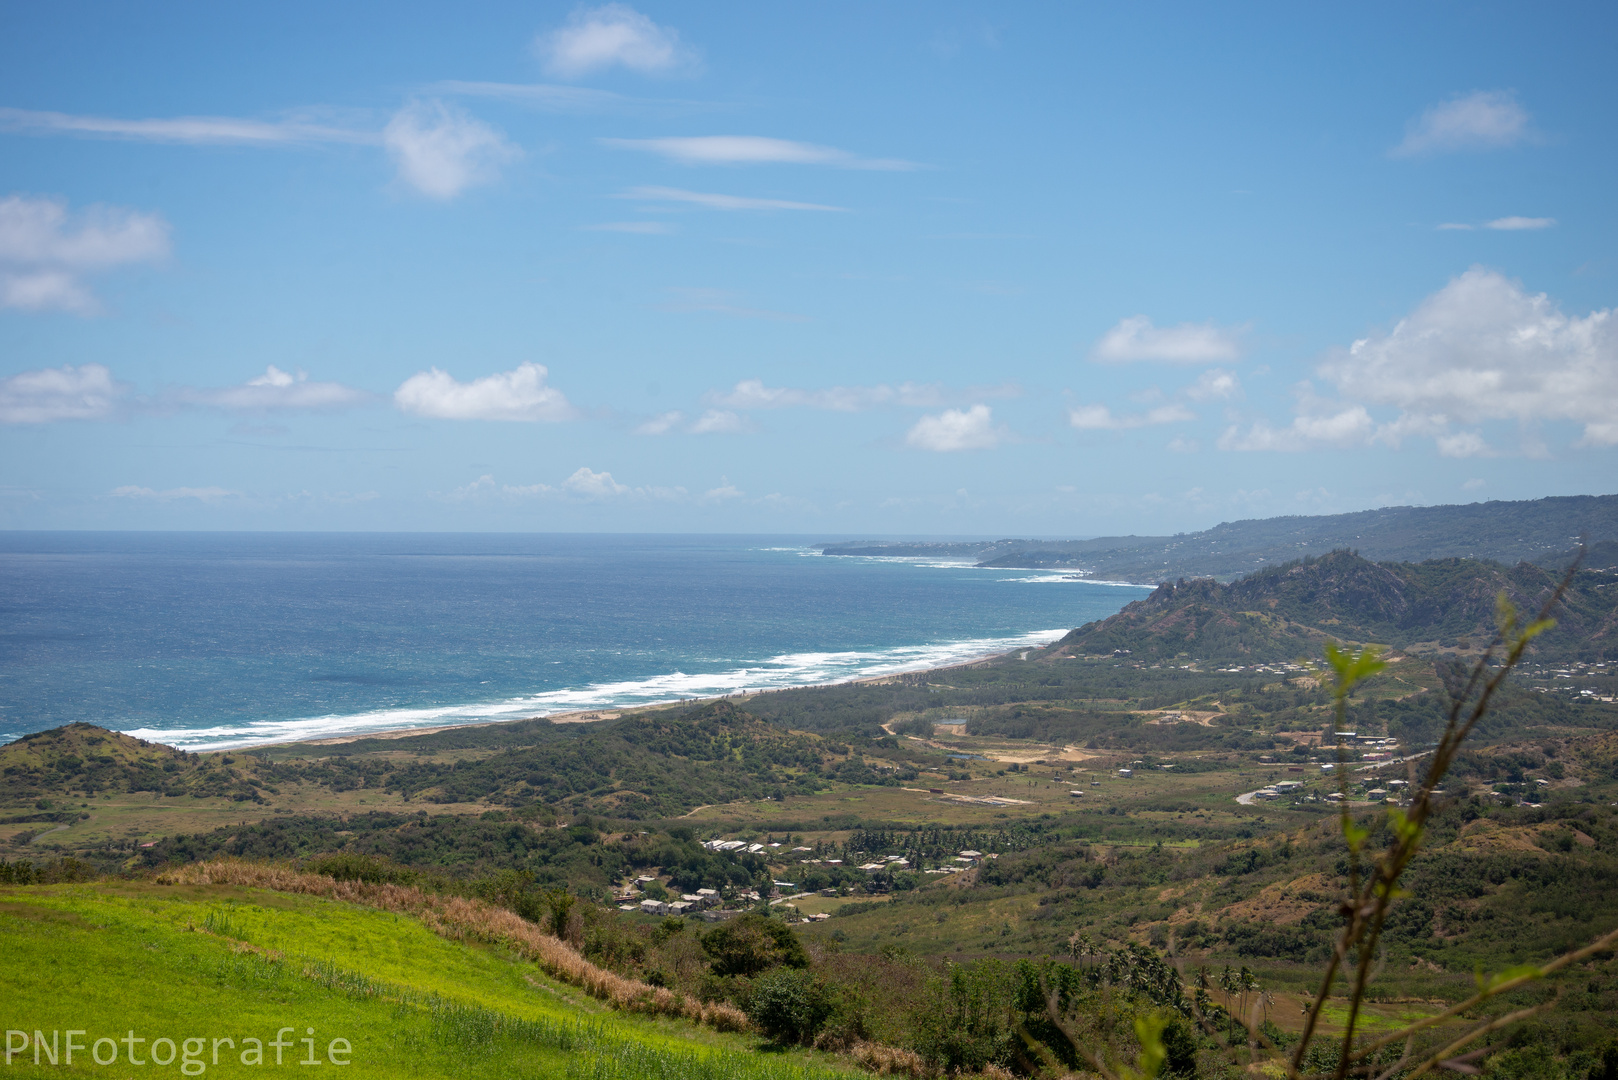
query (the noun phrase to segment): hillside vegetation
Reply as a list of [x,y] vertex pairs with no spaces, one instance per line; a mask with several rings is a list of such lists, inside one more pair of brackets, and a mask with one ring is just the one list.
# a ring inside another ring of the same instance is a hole
[[[1512,566],[1470,559],[1445,559],[1416,563],[1375,563],[1347,550],[1258,571],[1226,585],[1206,578],[1164,584],[1110,618],[1075,629],[1058,644],[1051,655],[1101,654],[1123,649],[1140,658],[1156,659],[1187,654],[1207,661],[1274,661],[1318,654],[1321,643],[1328,638],[1405,647],[1465,647],[1486,642],[1495,629],[1497,597],[1503,592],[1520,610],[1537,610],[1554,591],[1560,575],[1525,561]],[[1618,659],[1618,578],[1609,572],[1589,569],[1579,574],[1556,612],[1558,627],[1535,642],[1535,654],[1545,659]]]
[[1184,577],[1214,577],[1226,581],[1259,568],[1349,547],[1376,561],[1417,561],[1445,558],[1485,559],[1503,562],[1538,561],[1567,549],[1571,540],[1583,536],[1594,542],[1618,540],[1618,495],[1557,497],[1517,502],[1498,501],[1455,506],[1393,507],[1342,515],[1294,516],[1223,523],[1208,530],[1162,537],[1107,537],[1078,541],[1001,540],[992,542],[923,543],[866,541],[823,545],[827,555],[908,555],[973,559],[983,566],[1082,570],[1098,578],[1157,583]]

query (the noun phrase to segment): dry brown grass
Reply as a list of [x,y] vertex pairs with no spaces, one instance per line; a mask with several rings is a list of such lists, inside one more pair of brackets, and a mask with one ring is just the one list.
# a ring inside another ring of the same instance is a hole
[[193,864],[163,872],[156,880],[168,884],[227,884],[317,896],[364,905],[411,916],[445,938],[502,945],[535,964],[552,977],[569,984],[621,1011],[679,1017],[723,1031],[745,1031],[750,1025],[744,1012],[723,1003],[704,1003],[675,992],[607,971],[589,962],[571,946],[507,910],[476,899],[435,896],[413,887],[337,880],[280,865],[223,859],[212,862]]
[[915,1052],[877,1043],[858,1041],[849,1048],[848,1055],[863,1068],[879,1075],[897,1074],[918,1077],[926,1077],[934,1074],[935,1070],[930,1070],[923,1059]]

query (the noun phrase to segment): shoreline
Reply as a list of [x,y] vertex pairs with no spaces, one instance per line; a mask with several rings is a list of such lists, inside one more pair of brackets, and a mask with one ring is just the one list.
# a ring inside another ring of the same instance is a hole
[[865,683],[876,684],[915,674],[950,671],[979,665],[998,659],[1049,647],[1045,646],[1021,646],[1010,650],[987,653],[948,664],[870,676],[860,676],[821,683],[811,683],[765,690],[740,690],[729,694],[651,702],[633,706],[572,710],[552,714],[517,717],[507,720],[480,721],[413,728],[398,728],[313,739],[279,741],[236,745],[227,749],[200,751],[206,753],[219,753],[276,747],[345,745],[369,739],[396,740],[454,730],[498,727],[514,723],[545,720],[555,724],[597,723],[617,719],[629,713],[663,709],[684,705],[694,705],[792,690],[814,689]]

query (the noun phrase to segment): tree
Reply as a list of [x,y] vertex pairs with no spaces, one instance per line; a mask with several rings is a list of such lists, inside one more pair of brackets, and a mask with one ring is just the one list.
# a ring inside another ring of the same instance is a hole
[[832,1003],[823,983],[807,970],[791,967],[781,967],[763,976],[749,993],[746,1011],[749,1017],[767,1037],[782,1043],[806,1043],[813,1039],[832,1012]]
[[803,969],[809,966],[809,957],[793,931],[782,921],[752,911],[719,926],[700,937],[702,948],[710,958],[713,973],[723,976],[737,975],[752,976],[776,967]]

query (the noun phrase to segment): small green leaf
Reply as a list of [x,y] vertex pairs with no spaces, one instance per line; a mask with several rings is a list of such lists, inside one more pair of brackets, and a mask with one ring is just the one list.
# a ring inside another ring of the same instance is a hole
[[1356,653],[1349,653],[1332,642],[1325,644],[1325,655],[1336,677],[1334,697],[1344,698],[1356,684],[1386,667],[1386,663],[1378,659],[1378,654],[1374,646],[1367,646]]
[[1162,1034],[1168,1023],[1167,1018],[1158,1012],[1135,1018],[1134,1028],[1141,1047],[1136,1070],[1127,1068],[1120,1070],[1127,1080],[1155,1080],[1167,1058],[1167,1050],[1162,1039]]
[[1542,633],[1556,626],[1556,620],[1547,618],[1530,623],[1522,632],[1518,640],[1525,643]]
[[1512,629],[1516,626],[1518,619],[1518,614],[1514,604],[1510,600],[1506,592],[1502,590],[1497,594],[1496,603],[1496,619],[1497,627],[1503,635],[1509,635]]
[[1475,979],[1480,992],[1490,992],[1510,981],[1525,977],[1536,978],[1543,977],[1543,972],[1539,967],[1532,965],[1518,965],[1490,975],[1485,975],[1480,967],[1475,971]]

